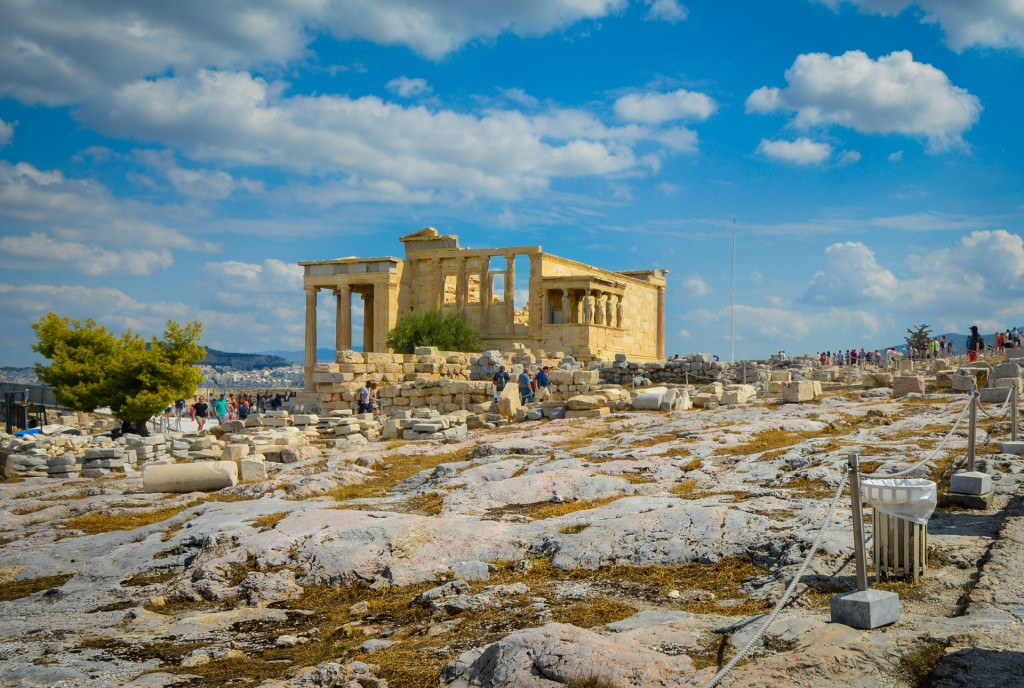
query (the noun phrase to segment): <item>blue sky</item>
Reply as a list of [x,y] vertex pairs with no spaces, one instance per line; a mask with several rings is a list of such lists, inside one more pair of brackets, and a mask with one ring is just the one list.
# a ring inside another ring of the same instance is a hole
[[[0,0],[0,365],[31,363],[32,321],[47,311],[147,333],[159,333],[167,319],[203,321],[205,344],[223,350],[301,349],[304,304],[298,260],[401,254],[398,236],[430,225],[473,247],[538,244],[549,252],[614,270],[669,268],[667,351],[730,354],[733,222],[737,234],[736,358],[895,344],[912,324],[927,323],[939,332],[1024,326],[1024,143],[1019,85],[1024,82],[1024,8],[1018,0],[689,0],[288,0],[154,1]],[[322,302],[320,342],[333,342],[330,299]]]

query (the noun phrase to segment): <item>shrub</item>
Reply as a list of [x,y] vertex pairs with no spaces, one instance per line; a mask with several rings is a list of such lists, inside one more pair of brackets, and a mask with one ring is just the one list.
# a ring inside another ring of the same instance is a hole
[[469,320],[460,314],[452,313],[443,314],[439,311],[433,310],[423,313],[410,313],[400,318],[395,327],[387,335],[387,345],[397,353],[410,354],[419,346],[434,346],[444,351],[480,351],[482,347],[481,337]]

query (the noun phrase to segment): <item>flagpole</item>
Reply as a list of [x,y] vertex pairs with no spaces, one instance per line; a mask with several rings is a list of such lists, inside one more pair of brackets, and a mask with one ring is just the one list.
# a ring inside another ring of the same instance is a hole
[[731,340],[730,363],[735,363],[735,326],[736,306],[735,302],[736,298],[736,223],[734,218],[733,222],[732,245],[732,278],[731,301]]

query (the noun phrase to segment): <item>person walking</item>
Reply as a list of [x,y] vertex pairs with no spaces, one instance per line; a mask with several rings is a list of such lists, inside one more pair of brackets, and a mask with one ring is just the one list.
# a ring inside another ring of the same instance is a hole
[[971,334],[967,340],[968,358],[971,363],[977,361],[979,355],[984,349],[984,339],[980,334],[976,325],[972,325],[970,328]]
[[529,371],[524,369],[518,378],[519,391],[522,404],[532,403],[535,399],[534,394],[534,381]]
[[493,377],[492,381],[494,389],[493,395],[494,403],[497,403],[502,392],[511,378],[504,366],[500,366],[498,371]]
[[221,392],[218,399],[213,402],[213,409],[220,425],[222,425],[228,420],[228,401],[224,392]]
[[193,406],[193,415],[198,425],[198,432],[202,433],[209,414],[209,407],[205,400],[205,396],[200,396],[197,402]]
[[548,371],[552,368],[549,366],[543,366],[534,378],[535,388],[535,397],[538,402],[543,401],[550,396]]

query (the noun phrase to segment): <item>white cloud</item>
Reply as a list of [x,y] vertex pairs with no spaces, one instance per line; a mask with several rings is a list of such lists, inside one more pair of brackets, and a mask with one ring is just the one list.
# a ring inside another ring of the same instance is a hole
[[899,298],[899,282],[893,273],[879,264],[872,250],[861,242],[844,242],[831,245],[826,250],[825,266],[813,278],[804,296],[805,302],[836,306],[863,305],[867,303],[886,302]]
[[837,125],[870,134],[898,134],[926,137],[931,152],[966,146],[961,136],[978,121],[982,108],[978,98],[951,83],[945,73],[933,66],[915,61],[910,51],[897,51],[874,61],[861,51],[850,51],[840,56],[815,53],[799,55],[785,74],[788,84],[787,88],[763,87],[752,92],[746,102],[747,112],[766,113],[782,111],[796,112],[794,125],[801,128]]
[[891,16],[897,15],[913,5],[917,5],[922,11],[921,22],[927,24],[939,24],[946,35],[946,43],[957,52],[975,46],[1015,49],[1020,52],[1024,51],[1024,11],[1019,0],[915,0],[829,0],[819,0],[836,9],[841,1],[856,5],[863,11]]
[[273,258],[264,260],[262,264],[252,264],[239,261],[208,262],[204,267],[216,304],[233,309],[241,309],[251,311],[254,303],[276,301],[280,296],[295,302],[303,292],[303,268],[297,264],[285,262]]
[[68,272],[77,272],[92,276],[115,274],[142,276],[168,269],[174,261],[171,252],[166,249],[143,249],[135,247],[112,250],[70,241],[60,241],[42,233],[34,232],[27,235],[11,236],[0,236],[0,268],[34,270],[57,269]]
[[694,273],[684,279],[683,286],[687,296],[704,296],[712,292],[711,288],[698,274]]
[[855,164],[861,161],[862,157],[861,152],[854,150],[845,151],[840,157],[837,163],[840,167],[843,167]]
[[494,38],[506,32],[525,37],[544,35],[585,19],[596,19],[624,9],[627,0],[522,0],[518,2],[480,2],[476,0],[397,0],[369,3],[364,0],[335,0],[324,14],[323,21],[337,38],[363,38],[385,45],[405,45],[431,59],[441,58],[473,40]]
[[518,88],[500,89],[501,94],[509,101],[513,103],[530,109],[535,108],[539,105],[539,100],[535,97],[530,95],[522,89]]
[[801,165],[821,164],[832,155],[832,146],[826,143],[816,142],[802,137],[794,141],[770,140],[762,139],[757,148],[757,152],[770,158],[785,162]]
[[688,12],[687,8],[676,0],[644,0],[649,7],[646,19],[657,21],[663,21],[671,23],[675,23],[686,20],[688,16]]
[[204,251],[217,249],[216,244],[197,240],[150,217],[172,214],[174,209],[163,205],[159,212],[149,204],[115,199],[106,187],[92,179],[69,179],[59,170],[41,170],[27,163],[11,164],[0,160],[0,216],[4,222],[5,233],[0,261],[4,266],[31,269],[58,268],[64,272],[96,275],[115,274],[145,275],[166,269],[173,261],[172,250]]
[[424,78],[410,78],[405,76],[401,76],[391,80],[386,84],[386,88],[390,91],[404,98],[408,98],[431,93],[432,89]]
[[243,178],[237,179],[227,172],[220,170],[185,168],[179,166],[172,151],[168,150],[136,150],[131,157],[158,173],[171,183],[175,190],[184,196],[191,198],[211,200],[219,200],[227,198],[237,191],[259,192],[263,191],[263,183]]
[[318,34],[326,33],[340,39],[364,39],[386,45],[404,45],[429,58],[439,59],[476,39],[492,39],[506,32],[525,37],[543,35],[587,19],[596,19],[624,9],[627,0],[526,0],[512,3],[465,0],[394,0],[385,3],[362,0],[283,0],[271,3],[254,3],[247,0],[222,0],[213,4],[195,0],[153,3],[113,0],[98,3],[69,0],[37,0],[31,3],[15,2],[0,3],[0,91],[27,103],[64,104],[78,102],[120,84],[163,73],[186,73],[202,67],[237,69],[289,64],[308,57],[307,48]]
[[0,147],[10,142],[13,137],[15,127],[17,123],[9,123],[0,118]]
[[679,89],[668,93],[633,93],[620,97],[614,104],[615,114],[623,121],[655,124],[682,119],[704,121],[717,111],[717,103],[707,95],[683,89]]
[[406,190],[453,189],[471,196],[514,198],[548,188],[551,178],[611,175],[645,171],[649,158],[638,158],[632,147],[644,141],[661,142],[668,150],[687,151],[696,148],[696,134],[684,129],[661,130],[634,124],[610,128],[586,110],[550,108],[531,117],[515,110],[491,110],[479,115],[416,106],[406,107],[371,96],[356,98],[332,95],[284,97],[282,84],[271,84],[247,74],[203,70],[194,78],[166,78],[130,84],[80,110],[79,117],[102,131],[181,147],[184,153],[199,161],[218,161],[226,164],[275,166],[303,173],[352,175],[367,182],[388,181]]
[[890,162],[897,162],[902,161],[904,156],[903,151],[897,151],[892,153],[887,156],[887,160]]

